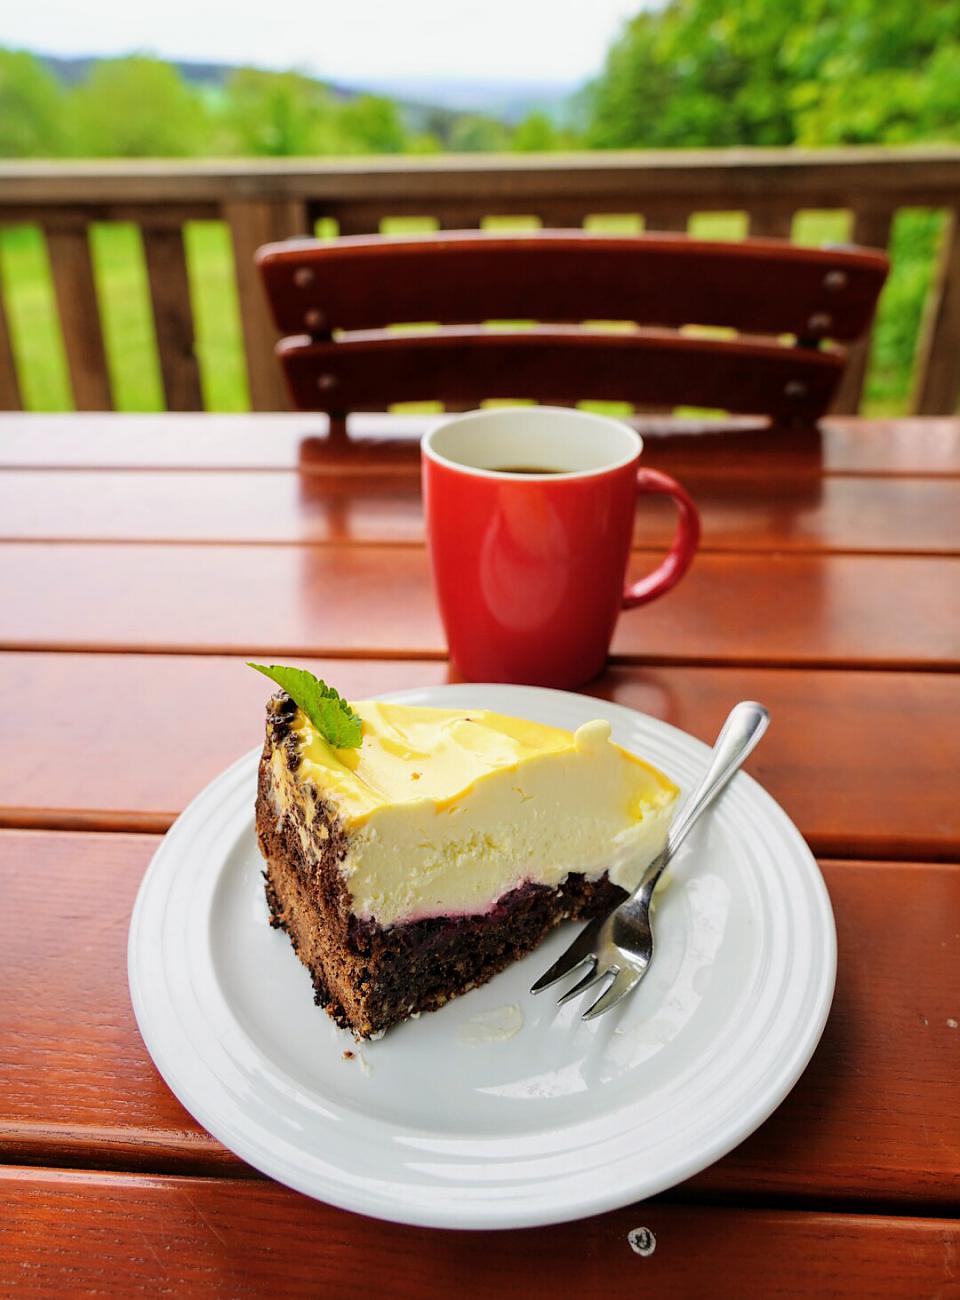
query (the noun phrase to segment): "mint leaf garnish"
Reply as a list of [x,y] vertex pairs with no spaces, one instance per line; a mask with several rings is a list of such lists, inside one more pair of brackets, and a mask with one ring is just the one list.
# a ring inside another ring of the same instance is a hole
[[248,661],[248,665],[273,681],[287,693],[307,716],[327,742],[335,748],[355,748],[361,746],[362,722],[338,692],[307,670],[281,665],[263,665]]

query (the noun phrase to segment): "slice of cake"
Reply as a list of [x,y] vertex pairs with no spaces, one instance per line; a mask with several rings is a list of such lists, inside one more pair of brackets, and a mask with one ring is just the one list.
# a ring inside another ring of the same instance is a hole
[[664,845],[678,790],[663,774],[611,741],[609,723],[594,720],[574,733],[482,710],[425,708],[382,702],[357,703],[348,710],[358,733],[346,748],[335,729],[332,743],[288,694],[279,692],[268,703],[266,740],[259,771],[255,826],[266,865],[266,893],[274,925],[284,928],[313,979],[317,1000],[339,1024],[366,1038],[419,1011],[432,1010],[487,979],[532,949],[562,919],[593,916],[615,905]]

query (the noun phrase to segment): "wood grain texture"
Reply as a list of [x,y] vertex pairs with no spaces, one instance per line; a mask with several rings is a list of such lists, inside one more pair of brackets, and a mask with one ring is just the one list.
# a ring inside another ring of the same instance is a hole
[[[576,230],[583,229],[587,215],[582,204],[567,202],[542,203],[532,215],[538,218],[541,229]],[[437,229],[453,229],[456,227],[439,225]]]
[[[960,1084],[960,1040],[949,1022],[958,1016],[958,997],[952,975],[960,958],[960,866],[829,862],[823,864],[837,919],[841,958],[834,1005],[824,1038],[808,1069],[780,1110],[729,1156],[693,1180],[692,1186],[729,1193],[794,1195],[944,1204],[960,1197],[960,1139],[953,1102]],[[0,916],[0,1027],[5,1049],[0,1060],[0,1153],[6,1160],[159,1170],[252,1173],[184,1112],[152,1067],[134,1021],[125,980],[126,934],[136,889],[159,840],[149,836],[0,831],[0,887],[6,904]],[[898,961],[886,959],[890,914],[898,916]]]
[[[725,1300],[752,1294],[778,1300],[812,1296],[873,1300],[953,1295],[960,1225],[943,1219],[688,1207],[656,1201],[569,1225],[498,1233],[440,1232],[381,1223],[326,1207],[273,1184],[14,1169],[2,1172],[6,1220],[0,1227],[0,1281],[29,1296],[62,1295],[65,1285],[76,1295],[194,1295],[344,1297],[356,1295],[358,1270],[375,1281],[378,1297],[450,1296],[484,1300],[492,1294],[519,1300],[535,1290],[596,1300],[615,1294]],[[656,1252],[644,1259],[631,1250],[627,1234],[642,1224],[655,1234]]]
[[[252,474],[248,472],[0,470],[0,540],[368,544],[372,543],[422,544],[424,533],[418,466],[411,459],[408,473],[341,474],[332,466],[328,472]],[[738,479],[695,469],[683,475],[683,482],[697,503],[702,518],[701,549],[708,551],[872,552],[960,554],[960,478],[827,477],[794,474],[771,481],[751,472]],[[647,497],[638,502],[633,544],[644,549],[668,546],[675,527],[674,509],[667,500]]]
[[[99,826],[164,831],[195,793],[238,756],[262,742],[263,712],[270,687],[240,659],[195,658],[174,656],[0,655],[0,708],[13,706],[27,687],[50,706],[49,724],[58,732],[57,758],[45,741],[43,750],[17,756],[11,738],[25,734],[11,712],[0,728],[7,745],[0,744],[0,801],[6,812],[4,820],[30,825],[39,817],[60,826]],[[443,661],[318,660],[306,657],[301,661],[355,700],[398,689],[448,681],[449,670]],[[140,725],[150,737],[150,762],[141,759]],[[125,702],[136,700],[140,724],[132,730]],[[96,736],[98,762],[88,762],[92,736]],[[184,718],[191,717],[189,745],[184,742]]]
[[[843,856],[960,859],[960,809],[949,773],[960,769],[960,741],[954,721],[960,712],[960,679],[950,674],[902,674],[752,669],[614,668],[589,689],[594,693],[662,719],[711,743],[730,705],[738,698],[761,698],[771,710],[775,724],[748,767],[783,806],[818,853]],[[237,658],[120,655],[2,654],[0,664],[0,819],[5,825],[148,830],[164,830],[200,788],[261,739],[266,684]],[[452,679],[444,661],[317,660],[300,660],[353,699]],[[24,693],[33,701],[32,726],[22,726]],[[130,727],[128,701],[136,701],[138,727]],[[89,761],[91,738],[96,737],[98,762]],[[143,761],[144,736],[150,736],[150,762]],[[190,744],[184,742],[184,716],[190,717]]]
[[748,212],[749,230],[750,236],[776,238],[790,240],[792,231],[793,215],[792,210],[776,209],[759,209]]
[[912,409],[919,415],[955,414],[960,400],[960,208],[948,213],[936,270],[927,301],[918,355]]
[[254,256],[258,247],[267,242],[307,234],[310,228],[305,204],[298,200],[268,201],[256,198],[243,197],[227,200],[223,206],[223,215],[230,228],[233,249],[240,315],[243,331],[251,404],[255,411],[282,411],[288,408],[286,393],[273,353],[277,337],[254,267]]
[[203,409],[200,375],[195,346],[194,321],[182,230],[161,228],[145,225],[142,234],[161,374],[166,404],[169,410],[195,411]]
[[[691,323],[731,327],[747,333],[842,339],[856,339],[868,324],[887,269],[887,258],[877,251],[803,248],[781,240],[709,241],[692,238],[661,238],[656,234],[614,236],[570,229],[537,231],[526,234],[440,232],[408,239],[376,236],[336,240],[289,241],[263,247],[256,256],[277,327],[284,334],[330,335],[333,330],[362,331],[415,320],[470,325],[492,319],[525,319],[576,324],[585,320],[629,320],[644,325],[680,327]],[[665,230],[663,213],[649,218],[652,230]]]
[[[63,1295],[65,1285],[75,1295],[355,1296],[360,1272],[383,1297],[447,1297],[483,1300],[493,1294],[516,1300],[542,1292],[600,1300],[612,1294],[648,1294],[681,1300],[762,1296],[777,1300],[814,1296],[873,1300],[953,1295],[960,1224],[944,1219],[688,1207],[656,1201],[569,1225],[496,1233],[440,1232],[381,1223],[318,1204],[274,1184],[15,1169],[1,1173],[6,1217],[0,1228],[0,1282],[30,1297]],[[654,1234],[657,1248],[649,1258],[639,1257],[629,1246],[628,1233],[642,1224]]]
[[[242,1173],[241,1163],[217,1143],[183,1110],[152,1066],[136,1027],[124,976],[126,935],[137,886],[160,839],[125,835],[47,835],[0,832],[0,892],[4,898],[0,968],[11,987],[0,995],[0,1034],[5,1045],[0,1073],[0,1159],[39,1159],[44,1163],[88,1163],[95,1148],[103,1165],[212,1171],[227,1166]],[[60,992],[61,1013],[52,1019],[39,1008],[48,1006],[53,972],[65,980]]]
[[62,334],[75,406],[80,411],[110,410],[112,402],[96,289],[86,227],[81,224],[48,226],[45,233]]
[[358,331],[329,342],[311,341],[304,336],[282,339],[277,352],[295,408],[333,412],[376,411],[397,403],[439,400],[447,404],[474,406],[487,399],[515,398],[563,405],[583,400],[616,401],[671,407],[683,404],[768,415],[779,424],[809,425],[826,411],[843,370],[844,354],[839,350],[805,350],[745,336],[722,338],[648,329],[620,333],[602,332],[566,326],[542,326],[521,330],[451,326],[431,331]]
[[667,232],[686,233],[689,220],[689,213],[663,209],[649,212],[645,219],[646,229],[652,232]]
[[[452,230],[478,228],[479,223],[471,213],[462,213],[454,208],[445,207],[435,213],[438,230]],[[348,234],[341,225],[340,234]],[[557,225],[569,223],[557,221]],[[366,233],[361,230],[354,233]],[[578,225],[582,222],[576,222],[572,224]]]
[[[242,415],[167,413],[159,415],[0,415],[0,468],[109,468],[286,470],[328,473],[417,472],[417,441],[430,422],[430,417],[375,414],[350,416],[352,446],[334,449],[328,445],[326,415],[293,413]],[[645,462],[678,475],[713,472],[724,477],[786,478],[795,474],[960,477],[960,419],[867,420],[830,416],[819,430],[769,432],[754,420],[710,421],[638,418],[633,422],[645,437]]]
[[215,160],[148,159],[24,161],[11,159],[0,164],[0,203],[11,214],[30,204],[74,209],[79,205],[212,205],[231,199],[310,199],[331,212],[362,203],[380,212],[428,214],[445,204],[483,201],[481,212],[536,212],[539,204],[565,201],[591,213],[640,211],[648,202],[700,210],[750,207],[758,198],[803,207],[848,208],[852,196],[875,203],[886,195],[889,206],[944,206],[955,202],[960,179],[960,149],[950,144],[817,148],[757,148],[596,151],[532,154],[474,154],[334,159],[274,158]]
[[956,474],[960,469],[960,419],[932,419],[875,420],[845,419],[830,416],[823,423],[821,434],[823,441],[823,473],[828,474]]
[[[0,649],[65,649],[408,657],[441,656],[446,650],[424,549],[375,545],[361,547],[122,544],[8,543],[0,547]],[[707,554],[700,555],[679,588],[649,607],[621,616],[612,649],[619,659],[680,663],[945,668],[956,663],[960,646],[960,559],[932,557],[758,554]],[[629,567],[632,578],[653,567],[657,553],[634,551]]]

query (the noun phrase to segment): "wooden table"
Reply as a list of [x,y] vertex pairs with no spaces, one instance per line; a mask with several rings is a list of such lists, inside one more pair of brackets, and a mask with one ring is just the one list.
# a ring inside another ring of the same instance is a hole
[[[794,1092],[770,1121],[718,1165],[657,1200],[571,1226],[473,1235],[393,1227],[323,1206],[261,1178],[205,1133],[169,1094],[139,1039],[126,992],[125,943],[132,901],[159,836],[198,789],[259,737],[264,684],[241,665],[250,654],[305,660],[353,697],[450,678],[422,540],[413,420],[360,419],[357,448],[328,447],[323,420],[306,416],[0,417],[0,1061],[0,1294],[326,1294],[525,1295],[960,1295],[960,616],[960,420],[830,421],[821,433],[764,436],[740,424],[721,436],[663,423],[648,439],[647,461],[681,476],[703,507],[704,551],[681,588],[648,610],[621,619],[609,673],[588,688],[711,740],[729,703],[746,695],[769,703],[775,724],[749,767],[792,816],[821,860],[837,916],[840,959],[836,1001],[819,1051]],[[635,569],[647,568],[671,529],[669,509],[647,501],[637,522]],[[643,1224],[656,1233],[656,1253],[644,1259],[629,1248],[627,1231]]]

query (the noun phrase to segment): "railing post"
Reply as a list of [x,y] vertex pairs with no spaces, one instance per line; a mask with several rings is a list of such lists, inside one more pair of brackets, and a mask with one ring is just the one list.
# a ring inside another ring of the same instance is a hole
[[371,213],[362,211],[358,212],[350,210],[338,213],[337,218],[339,236],[344,237],[348,236],[376,234],[379,230],[379,218]]
[[192,311],[182,228],[147,218],[140,223],[155,329],[158,356],[167,409],[175,411],[196,411],[204,408],[195,343],[194,315]]
[[0,282],[0,410],[22,410],[22,399],[6,314],[2,294],[2,282]]
[[913,412],[920,415],[948,415],[956,413],[960,389],[960,210],[955,209],[948,214],[936,271],[925,308],[912,405]]
[[[872,323],[866,334],[849,348],[846,366],[842,380],[830,409],[833,414],[855,414],[859,411],[870,354],[873,330]],[[887,209],[876,210],[859,210],[855,213],[852,234],[852,242],[857,245],[884,250],[888,247],[894,211]]]
[[289,403],[274,349],[278,335],[270,316],[254,263],[254,253],[263,244],[310,233],[306,203],[297,200],[239,199],[226,202],[223,206],[223,213],[231,232],[252,410],[258,411],[289,410]]
[[687,233],[690,214],[680,211],[655,211],[645,218],[645,230],[649,233]]
[[60,321],[76,409],[83,411],[111,410],[113,406],[86,222],[82,219],[60,220],[53,218],[44,227]]
[[[801,208],[855,210],[854,241],[871,247],[886,247],[893,213],[903,205],[950,210],[953,215],[945,238],[917,355],[913,405],[920,414],[952,411],[960,388],[960,148],[942,145],[812,150],[737,150],[431,159],[313,160],[246,160],[219,162],[39,163],[0,160],[0,220],[6,224],[36,223],[45,229],[74,399],[80,409],[110,409],[111,389],[88,239],[93,220],[143,223],[144,247],[157,330],[159,360],[168,405],[174,409],[200,406],[201,388],[194,348],[194,325],[181,242],[184,221],[224,218],[231,227],[251,401],[256,410],[285,409],[288,400],[272,352],[275,336],[251,261],[258,244],[312,232],[307,216],[322,213],[340,222],[342,233],[376,230],[383,216],[434,216],[440,229],[476,227],[488,213],[536,213],[547,226],[579,227],[586,215],[646,213],[648,231],[685,230],[690,212],[738,210],[749,214],[752,235],[784,238],[790,234],[790,214]],[[0,405],[17,406],[30,362],[26,354],[12,358],[7,322],[0,318]],[[853,346],[834,409],[847,413],[858,410],[868,363],[869,341]]]
[[776,238],[790,240],[792,232],[793,212],[787,211],[758,210],[760,211],[748,211],[748,234],[753,237]]

